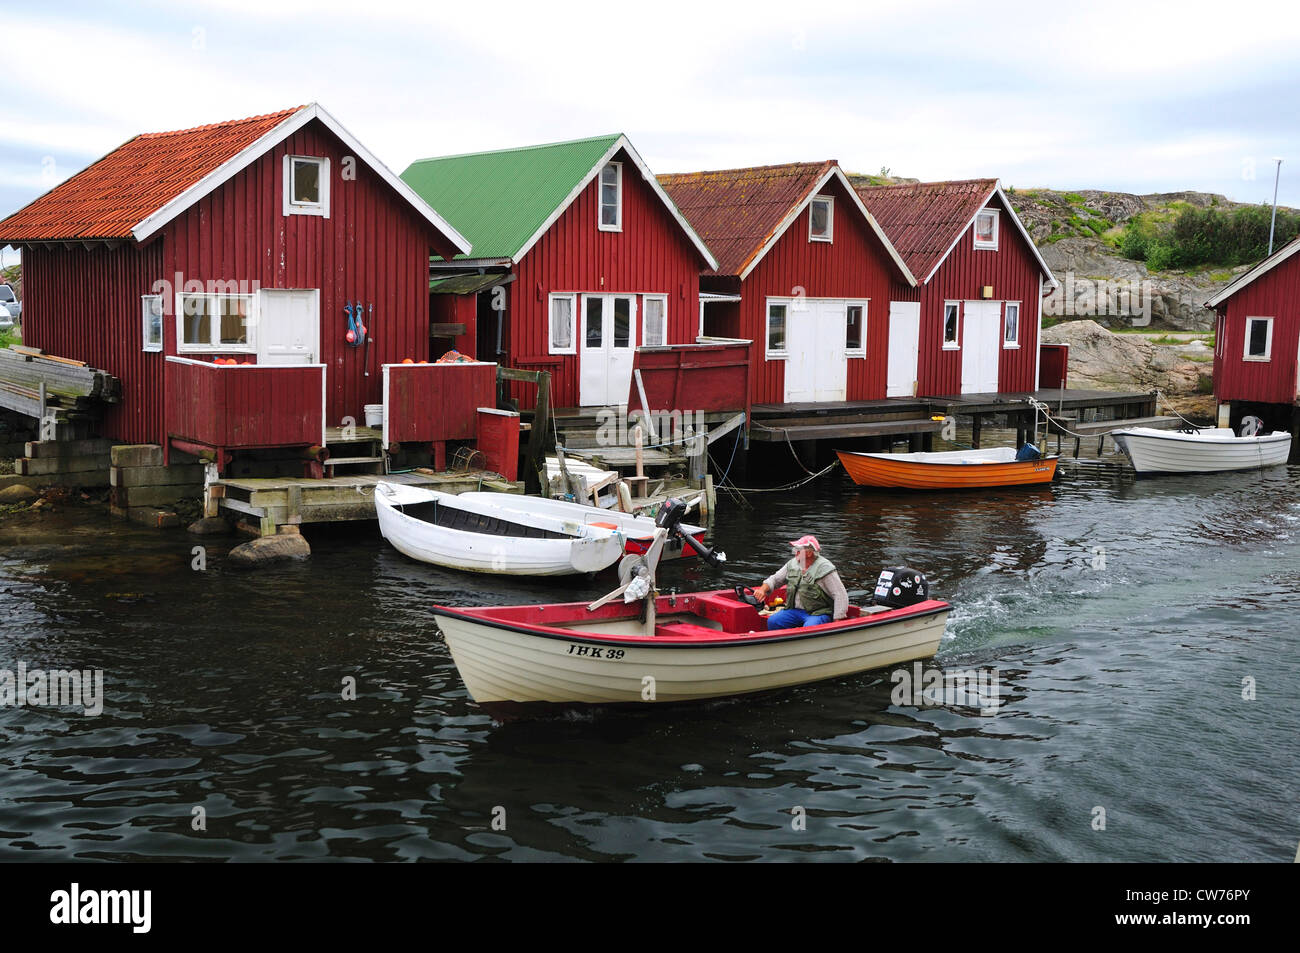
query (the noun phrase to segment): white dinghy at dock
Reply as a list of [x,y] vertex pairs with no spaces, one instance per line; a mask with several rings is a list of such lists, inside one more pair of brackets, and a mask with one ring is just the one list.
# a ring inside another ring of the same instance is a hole
[[1258,469],[1287,463],[1290,452],[1292,435],[1286,431],[1257,435],[1238,436],[1230,428],[1187,429],[1180,432],[1137,427],[1112,432],[1112,438],[1131,463],[1138,475],[1214,473]]

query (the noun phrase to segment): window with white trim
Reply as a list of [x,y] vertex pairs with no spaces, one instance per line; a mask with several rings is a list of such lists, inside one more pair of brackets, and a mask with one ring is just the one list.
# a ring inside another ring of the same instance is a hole
[[643,345],[649,347],[665,346],[666,342],[666,325],[667,295],[644,295],[642,308],[643,336]]
[[1003,348],[1008,349],[1019,348],[1019,326],[1020,302],[1006,302],[1004,312],[1004,337]]
[[622,162],[609,162],[600,172],[599,207],[599,229],[603,231],[621,231],[622,227]]
[[256,343],[253,334],[254,295],[242,295],[194,293],[178,295],[177,322],[177,348],[179,352],[256,352]]
[[866,328],[867,302],[861,303],[850,303],[845,306],[846,348],[846,357],[866,357]]
[[283,215],[313,215],[329,218],[329,158],[285,155],[283,169]]
[[943,349],[959,349],[959,313],[960,307],[959,302],[945,302],[944,307],[943,332]]
[[985,249],[996,250],[998,246],[999,228],[999,211],[990,209],[984,209],[977,213],[975,220],[974,235],[974,246],[978,249]]
[[549,354],[576,354],[575,338],[576,294],[551,294],[549,301]]
[[816,197],[811,200],[809,207],[809,241],[833,242],[833,197]]
[[770,359],[787,357],[787,327],[788,305],[784,303],[769,303],[767,311],[766,332],[766,357]]
[[158,352],[163,350],[163,295],[144,295],[142,299],[142,350],[148,352]]
[[1273,317],[1247,317],[1246,321],[1243,359],[1249,361],[1257,361],[1266,362],[1271,360],[1271,344]]

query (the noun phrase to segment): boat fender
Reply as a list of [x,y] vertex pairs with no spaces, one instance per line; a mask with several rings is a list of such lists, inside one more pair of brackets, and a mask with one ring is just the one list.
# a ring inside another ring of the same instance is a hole
[[904,566],[881,570],[875,589],[873,600],[875,604],[899,608],[907,607],[924,601],[929,598],[928,582],[923,574],[916,570]]

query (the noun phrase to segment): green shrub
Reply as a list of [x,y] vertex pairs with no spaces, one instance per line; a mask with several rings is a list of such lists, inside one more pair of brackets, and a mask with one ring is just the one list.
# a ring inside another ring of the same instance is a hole
[[1081,205],[1084,203],[1084,199],[1082,195],[1074,192],[1066,193],[1061,197],[1069,204],[1075,206]]

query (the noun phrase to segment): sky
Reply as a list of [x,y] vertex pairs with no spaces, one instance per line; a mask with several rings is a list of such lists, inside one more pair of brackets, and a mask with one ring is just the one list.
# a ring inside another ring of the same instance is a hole
[[1277,157],[1282,158],[1279,204],[1300,207],[1300,17],[1281,4],[1017,3],[894,2],[597,4],[354,0],[248,0],[15,3],[0,1],[5,80],[0,101],[0,217],[8,215],[138,133],[183,128],[317,101],[398,174],[417,158],[625,132],[655,173],[837,158],[847,170],[932,179],[998,177],[1005,186],[1145,192],[1209,191],[1243,202],[1271,202]]

